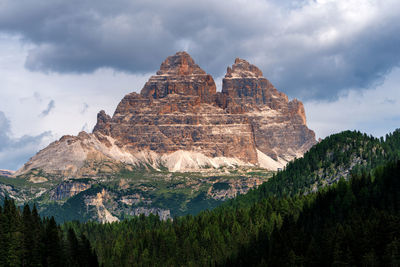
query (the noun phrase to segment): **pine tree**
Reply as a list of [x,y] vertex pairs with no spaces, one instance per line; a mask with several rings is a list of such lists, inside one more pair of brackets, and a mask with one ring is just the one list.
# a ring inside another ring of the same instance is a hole
[[51,217],[47,222],[45,232],[45,265],[50,266],[61,266],[62,264],[62,254],[60,238],[59,234],[59,230],[54,218],[55,217]]
[[34,243],[34,233],[33,222],[31,213],[29,205],[25,205],[23,209],[23,216],[22,221],[23,219],[23,245],[22,254],[23,252],[22,265],[25,266],[31,266],[31,265],[33,258],[32,251],[33,253]]

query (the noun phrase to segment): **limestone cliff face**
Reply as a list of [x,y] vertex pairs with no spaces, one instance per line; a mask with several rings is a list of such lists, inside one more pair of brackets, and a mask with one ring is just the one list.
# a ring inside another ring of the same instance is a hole
[[243,165],[250,164],[273,169],[283,167],[287,162],[295,157],[299,157],[316,142],[314,132],[307,128],[304,108],[301,102],[296,100],[289,101],[287,96],[278,90],[266,79],[258,68],[242,59],[236,59],[232,67],[228,67],[227,73],[223,81],[222,92],[217,92],[213,78],[198,66],[186,52],[179,52],[164,61],[156,75],[152,76],[139,93],[130,93],[122,99],[112,117],[101,111],[97,117],[97,122],[92,134],[82,133],[77,137],[67,136],[52,144],[32,158],[16,175],[21,175],[33,169],[42,169],[48,172],[60,172],[65,175],[74,176],[110,172],[125,168],[125,164],[136,164],[145,163],[153,166],[162,165],[173,171],[182,170],[191,170],[203,167],[218,167],[222,165]]
[[247,117],[242,114],[228,113],[216,105],[216,87],[213,79],[200,68],[186,52],[179,52],[175,55],[167,58],[162,64],[156,75],[151,77],[142,90],[140,94],[132,93],[125,96],[119,104],[112,118],[100,112],[98,116],[98,121],[93,133],[100,132],[117,140],[119,145],[125,147],[133,152],[140,151],[153,151],[164,154],[181,150],[198,152],[212,158],[219,157],[237,158],[243,161],[254,164],[258,163],[252,128]]
[[147,99],[135,93],[128,95],[121,101],[112,119],[103,131],[96,126],[96,131],[109,135],[117,141],[120,146],[124,146],[132,152],[149,150],[164,154],[182,150],[200,152],[209,157],[236,157],[245,162],[256,163],[257,159],[252,129],[246,117],[240,114],[228,114],[223,110],[215,106],[200,102],[200,97],[175,94],[170,94],[160,99]]
[[221,107],[232,113],[239,113],[246,114],[253,128],[255,141],[257,149],[275,160],[291,161],[294,157],[299,157],[313,145],[315,144],[315,135],[313,131],[307,128],[304,108],[302,103],[296,99],[289,101],[287,95],[279,91],[265,78],[260,70],[255,66],[242,59],[237,58],[232,67],[228,67],[226,76],[223,80],[222,92],[219,98]]
[[284,93],[280,92],[272,85],[270,81],[263,77],[262,72],[255,66],[242,59],[237,58],[231,68],[229,66],[223,82],[222,92],[220,97],[221,101],[220,106],[231,113],[243,113],[268,108],[272,110],[278,110],[288,113],[288,98]]

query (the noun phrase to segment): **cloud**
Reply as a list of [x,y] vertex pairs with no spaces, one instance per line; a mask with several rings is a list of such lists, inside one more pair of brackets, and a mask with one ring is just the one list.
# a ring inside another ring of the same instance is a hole
[[10,129],[10,124],[9,120],[5,117],[4,113],[0,111],[0,149],[8,145],[8,137]]
[[400,92],[399,88],[400,80],[400,68],[395,68],[392,72],[388,74],[382,84],[374,88],[360,92],[356,90],[351,90],[347,93],[341,95],[336,101],[316,101],[314,100],[305,102],[305,109],[307,113],[308,125],[310,128],[315,130],[318,137],[322,137],[345,130],[358,130],[379,137],[391,132],[400,127],[400,110],[397,103],[400,103]]
[[43,99],[42,98],[40,94],[40,93],[35,91],[34,94],[35,95],[33,95],[37,102],[42,102]]
[[82,109],[80,113],[83,114],[85,114],[87,111],[89,107],[89,105],[85,102],[84,104],[83,102],[83,106]]
[[[75,135],[81,131],[83,125],[87,123],[90,130],[95,126],[97,112],[104,109],[108,114],[112,114],[120,100],[127,94],[141,89],[152,73],[148,73],[141,75],[118,71],[108,68],[99,69],[93,73],[79,74],[55,73],[31,72],[24,67],[25,58],[31,46],[19,43],[18,38],[13,38],[0,34],[0,82],[1,86],[0,93],[0,99],[7,99],[7,101],[2,101],[0,109],[6,114],[11,123],[13,133],[16,138],[25,135],[36,136],[49,129],[57,140],[64,134]],[[56,107],[44,118],[39,116],[52,99]],[[84,102],[90,107],[82,114],[85,109]]]
[[35,136],[25,135],[19,138],[14,138],[11,133],[11,127],[10,122],[3,112],[0,110],[0,169],[6,169],[15,170],[21,167],[28,159],[42,148],[47,144],[49,139],[52,139],[52,134],[48,131]]
[[55,101],[53,100],[51,100],[48,104],[47,108],[41,112],[42,113],[38,116],[42,117],[46,117],[55,107]]
[[390,70],[400,64],[400,2],[396,0],[381,1],[377,0],[366,1],[362,0],[271,1],[257,0],[250,2],[240,0],[228,1],[160,1],[136,1],[116,0],[111,4],[107,1],[20,1],[4,0],[0,12],[0,31],[20,36],[21,40],[31,46],[25,62],[26,68],[34,71],[67,73],[89,73],[101,68],[107,67],[132,73],[143,73],[157,70],[163,59],[179,50],[187,50],[204,69],[215,77],[222,77],[227,66],[233,63],[235,57],[245,58],[259,66],[267,77],[281,90],[293,97],[312,99],[336,99],[341,93],[350,89],[361,90],[377,85]]

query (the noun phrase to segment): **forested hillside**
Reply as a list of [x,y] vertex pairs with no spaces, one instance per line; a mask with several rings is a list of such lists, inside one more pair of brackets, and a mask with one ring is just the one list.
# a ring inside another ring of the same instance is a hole
[[347,179],[352,175],[360,175],[364,172],[369,173],[373,169],[386,163],[400,159],[400,130],[397,130],[392,133],[387,134],[385,138],[377,138],[363,134],[358,131],[346,131],[329,136],[313,147],[301,158],[295,160],[289,163],[284,170],[279,172],[258,188],[249,192],[230,201],[227,205],[246,205],[251,204],[270,196],[293,196],[301,194],[307,194],[311,192],[315,192],[321,188],[337,183],[342,178]]
[[309,197],[303,197],[304,200],[311,197],[312,201],[306,201],[299,216],[286,216],[281,227],[275,228],[271,235],[261,234],[255,236],[254,239],[240,249],[238,254],[233,254],[231,258],[224,263],[228,265],[243,265],[252,266],[257,265],[280,266],[400,266],[400,160],[395,164],[389,164],[385,167],[379,167],[374,172],[374,177],[367,174],[353,176],[350,182],[341,181],[335,186]]

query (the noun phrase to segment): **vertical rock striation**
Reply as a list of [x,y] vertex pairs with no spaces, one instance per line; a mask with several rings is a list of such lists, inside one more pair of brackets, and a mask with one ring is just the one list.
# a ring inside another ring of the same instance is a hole
[[216,105],[216,88],[213,78],[199,67],[186,52],[179,52],[164,61],[156,75],[152,76],[145,85],[140,94],[130,93],[123,98],[111,119],[101,112],[98,116],[98,122],[94,129],[94,133],[99,132],[110,136],[118,141],[120,145],[124,146],[133,152],[138,151],[153,151],[163,154],[181,150],[199,152],[211,158],[220,157],[238,158],[244,162],[256,164],[258,160],[254,141],[252,128],[247,117],[242,114],[230,114]]
[[316,143],[314,132],[307,127],[305,113],[303,104],[296,99],[289,101],[287,95],[279,91],[272,85],[270,81],[263,77],[262,72],[255,66],[242,59],[237,58],[232,66],[227,68],[227,72],[223,81],[222,93],[219,97],[219,105],[231,113],[241,113],[246,114],[250,122],[253,127],[256,146],[259,151],[276,160],[289,161],[296,157],[301,157],[310,147]]

